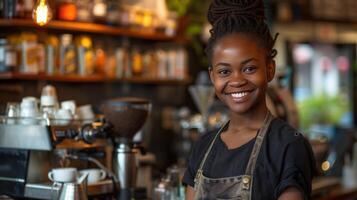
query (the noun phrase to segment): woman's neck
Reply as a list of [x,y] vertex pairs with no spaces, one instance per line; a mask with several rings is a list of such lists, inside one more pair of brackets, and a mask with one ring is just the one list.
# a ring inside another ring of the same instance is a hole
[[229,129],[233,130],[234,129],[238,129],[238,130],[242,129],[246,129],[257,130],[261,128],[264,122],[268,112],[268,110],[265,104],[263,104],[255,109],[245,113],[240,114],[231,112],[230,115],[230,122]]

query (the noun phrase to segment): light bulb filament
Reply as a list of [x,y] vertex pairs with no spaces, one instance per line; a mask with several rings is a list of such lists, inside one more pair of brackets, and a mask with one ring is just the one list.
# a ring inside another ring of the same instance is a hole
[[42,26],[48,23],[50,20],[52,16],[50,8],[46,0],[38,0],[38,2],[34,9],[33,13],[33,17],[35,22],[36,23],[41,26]]

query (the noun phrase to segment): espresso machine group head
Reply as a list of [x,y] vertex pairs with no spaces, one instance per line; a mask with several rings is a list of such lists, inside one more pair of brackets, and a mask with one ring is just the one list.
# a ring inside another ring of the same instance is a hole
[[119,200],[127,200],[131,199],[135,196],[137,165],[137,159],[136,157],[140,149],[134,145],[132,140],[134,136],[143,126],[148,116],[151,105],[149,101],[145,99],[129,97],[124,98],[118,98],[106,101],[103,105],[102,108],[106,120],[112,125],[112,129],[110,132],[114,145],[113,160],[112,159],[113,166],[113,170],[116,175],[120,185]]

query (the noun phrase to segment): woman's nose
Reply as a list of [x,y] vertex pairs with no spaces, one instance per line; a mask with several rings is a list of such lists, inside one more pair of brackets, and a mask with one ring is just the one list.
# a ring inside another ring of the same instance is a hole
[[233,73],[233,75],[232,75],[230,80],[229,81],[228,85],[234,87],[239,87],[246,84],[247,82],[247,80],[239,73]]

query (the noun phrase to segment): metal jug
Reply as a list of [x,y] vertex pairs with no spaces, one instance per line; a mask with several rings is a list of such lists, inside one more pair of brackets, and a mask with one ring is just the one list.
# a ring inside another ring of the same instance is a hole
[[59,200],[87,200],[87,181],[88,173],[84,173],[84,174],[80,176],[77,180],[77,182],[67,183],[63,183],[59,193]]

